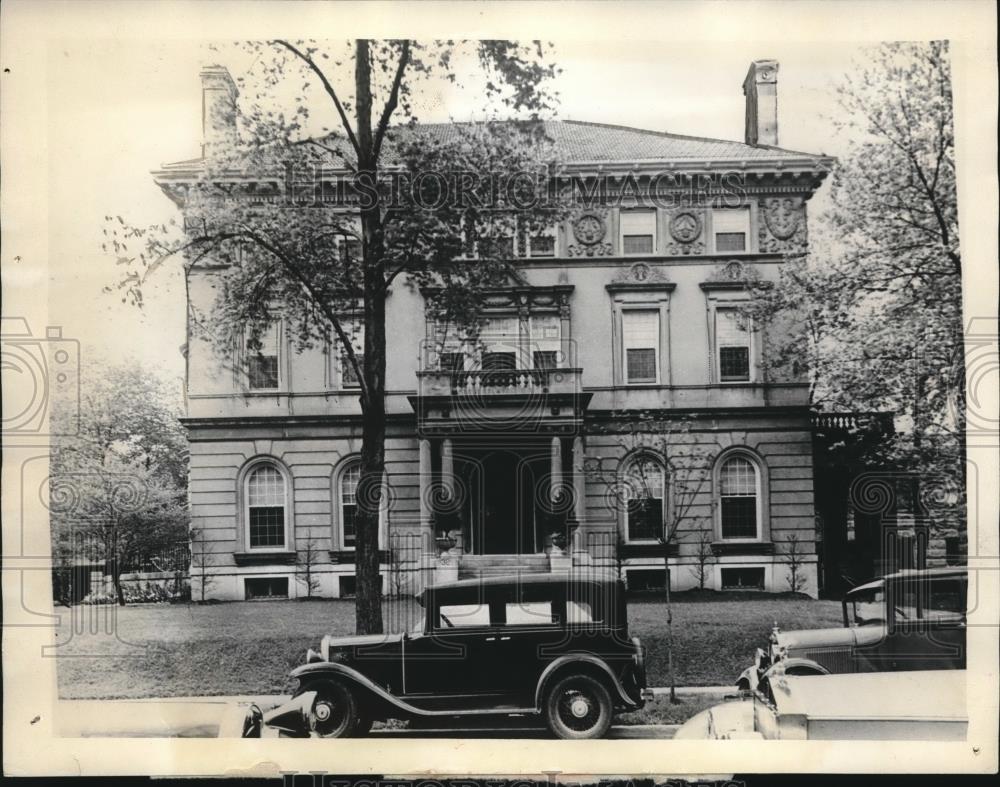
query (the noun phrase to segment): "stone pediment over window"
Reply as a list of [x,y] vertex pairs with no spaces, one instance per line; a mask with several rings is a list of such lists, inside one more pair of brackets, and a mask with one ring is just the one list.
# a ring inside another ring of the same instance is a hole
[[664,270],[660,267],[656,267],[644,262],[638,262],[620,271],[606,287],[609,292],[624,291],[638,291],[647,290],[672,291],[676,286],[669,278]]
[[719,266],[700,286],[703,290],[722,289],[743,289],[753,287],[771,287],[772,283],[761,279],[760,275],[754,266],[745,262],[734,259]]

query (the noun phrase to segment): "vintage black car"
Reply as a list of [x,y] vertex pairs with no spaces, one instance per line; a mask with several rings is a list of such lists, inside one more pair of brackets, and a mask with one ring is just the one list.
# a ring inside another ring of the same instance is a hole
[[540,715],[555,736],[571,739],[601,737],[607,730],[615,712],[641,709],[646,699],[644,652],[638,638],[629,638],[623,584],[613,576],[574,573],[495,577],[450,582],[427,588],[418,598],[423,607],[423,621],[411,631],[392,635],[323,637],[319,653],[310,650],[305,663],[290,674],[300,682],[291,701],[264,714],[252,708],[244,731],[247,736],[259,735],[262,724],[291,736],[340,737],[365,735],[375,720],[399,719],[420,720],[492,715]]
[[738,676],[737,687],[746,690],[758,689],[775,672],[791,675],[814,675],[861,672],[964,669],[966,665],[966,615],[968,572],[964,567],[901,571],[854,588],[843,599],[843,628],[790,631],[780,631],[775,624],[767,651],[758,648],[754,665]]

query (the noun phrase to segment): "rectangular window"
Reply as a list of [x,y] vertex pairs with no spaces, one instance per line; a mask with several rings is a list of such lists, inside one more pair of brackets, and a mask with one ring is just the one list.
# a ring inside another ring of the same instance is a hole
[[512,370],[517,368],[517,357],[519,345],[519,332],[517,319],[513,317],[496,317],[487,319],[480,332],[480,343],[482,350],[482,369],[488,371],[495,371]]
[[459,604],[457,605],[442,605],[439,609],[437,628],[482,627],[490,626],[490,612],[488,604]]
[[765,583],[765,571],[763,567],[749,567],[745,568],[724,568],[720,570],[721,578],[721,584],[723,589],[763,590]]
[[[351,341],[351,345],[359,367],[363,368],[364,360],[364,322],[359,318],[341,319],[341,325]],[[357,371],[346,350],[341,345],[339,356],[340,387],[345,389],[361,387]]]
[[561,323],[559,315],[532,315],[529,320],[531,355],[534,369],[552,369],[557,368],[561,354]]
[[555,229],[527,238],[528,248],[528,256],[533,257],[551,257],[555,255]]
[[657,383],[659,378],[658,369],[660,316],[658,311],[636,311],[628,310],[622,312],[622,321],[624,368],[626,383]]
[[260,578],[248,578],[244,579],[245,587],[245,600],[277,598],[288,598],[288,577],[262,577]]
[[662,592],[665,588],[666,576],[666,570],[660,567],[655,569],[644,569],[630,570],[626,571],[627,590],[632,593],[657,590]]
[[743,315],[735,308],[721,308],[716,310],[715,322],[719,382],[749,382],[751,375],[750,364],[751,336],[749,318]]
[[355,264],[359,264],[362,260],[362,244],[360,239],[352,237],[345,237],[341,246],[341,254],[343,261]]
[[557,622],[553,610],[552,601],[525,601],[518,603],[507,603],[505,607],[506,616],[505,620],[507,625],[529,625],[552,624]]
[[537,350],[533,352],[533,367],[536,369],[553,369],[557,368],[558,354],[556,351],[546,350]]
[[246,348],[248,386],[250,390],[277,390],[280,385],[279,367],[280,349],[280,331],[278,323],[273,323],[263,330],[259,338],[259,347],[251,347],[248,340]]
[[483,354],[483,360],[482,367],[484,371],[507,371],[516,369],[516,354],[513,352],[487,352]]
[[442,352],[439,356],[439,366],[441,371],[450,372],[460,372],[464,370],[464,354],[460,352]]
[[635,255],[652,254],[655,248],[656,228],[656,210],[623,210],[620,214],[620,230],[623,256]]
[[712,218],[716,252],[744,252],[749,250],[750,224],[749,208],[713,210]]

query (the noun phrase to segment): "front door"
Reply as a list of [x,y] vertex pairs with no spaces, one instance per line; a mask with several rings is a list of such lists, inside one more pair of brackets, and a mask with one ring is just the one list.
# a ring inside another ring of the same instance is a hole
[[487,448],[471,452],[458,460],[461,484],[468,492],[468,504],[465,515],[468,531],[466,541],[466,548],[474,554],[536,554],[541,551],[543,543],[538,514],[539,502],[543,499],[544,491],[538,485],[546,483],[543,469],[544,457],[535,449]]

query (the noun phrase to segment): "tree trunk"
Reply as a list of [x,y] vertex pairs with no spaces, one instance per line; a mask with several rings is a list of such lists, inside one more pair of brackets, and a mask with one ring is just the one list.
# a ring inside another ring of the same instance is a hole
[[118,562],[114,561],[112,568],[112,577],[117,599],[117,603],[121,606],[125,606],[126,603],[120,578],[120,572]]
[[[357,490],[358,512],[355,549],[356,589],[356,631],[360,634],[377,634],[383,631],[379,569],[379,515],[385,459],[385,305],[383,249],[384,245],[380,207],[378,202],[361,206],[364,321],[365,328],[363,370],[365,384],[362,396],[362,438],[361,479]],[[359,175],[371,177],[373,186],[377,184],[377,162],[373,156],[371,73],[368,42],[359,38],[356,43],[355,61],[357,136],[359,146],[358,167]]]

